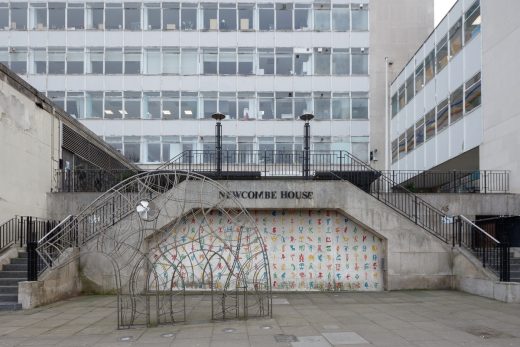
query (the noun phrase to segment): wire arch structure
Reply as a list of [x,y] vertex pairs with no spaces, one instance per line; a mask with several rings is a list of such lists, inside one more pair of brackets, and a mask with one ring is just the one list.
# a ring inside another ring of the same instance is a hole
[[[136,175],[113,187],[97,199],[76,217],[71,219],[39,241],[37,251],[50,269],[61,267],[73,260],[69,251],[72,247],[79,247],[79,255],[85,276],[105,290],[111,290],[117,292],[118,329],[142,325],[172,324],[189,320],[191,308],[187,304],[193,292],[204,295],[209,312],[207,319],[229,319],[272,316],[272,291],[270,270],[266,247],[255,221],[235,197],[223,193],[227,190],[216,181],[192,172],[178,171],[155,171]],[[216,228],[211,221],[216,218],[225,218],[228,228]]]

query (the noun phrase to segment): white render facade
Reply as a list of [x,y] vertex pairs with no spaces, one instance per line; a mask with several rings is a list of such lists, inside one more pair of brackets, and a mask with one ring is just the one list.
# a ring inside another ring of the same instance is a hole
[[[370,11],[382,0],[280,1],[195,1],[80,2],[17,1],[0,1],[0,60],[38,89],[135,162],[152,165],[170,159],[185,150],[214,149],[214,122],[210,116],[217,111],[227,114],[223,125],[224,149],[253,150],[298,150],[302,148],[303,123],[297,116],[311,111],[316,117],[312,124],[312,145],[314,150],[347,150],[365,161],[369,161],[372,110],[374,101],[371,97],[371,65],[383,64],[382,56],[373,62],[370,43],[373,29],[378,23],[370,23]],[[426,19],[432,14],[433,1],[423,0],[416,7]],[[424,25],[412,35],[419,37],[430,29],[431,24]],[[392,15],[406,22],[406,16],[397,12]],[[416,2],[408,0],[399,0],[395,4]]]

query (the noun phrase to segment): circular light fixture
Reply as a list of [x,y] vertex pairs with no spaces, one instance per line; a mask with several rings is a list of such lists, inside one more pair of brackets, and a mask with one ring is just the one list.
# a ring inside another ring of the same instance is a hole
[[314,115],[309,113],[307,113],[300,116],[301,121],[302,120],[306,122],[307,122],[313,119],[314,117]]

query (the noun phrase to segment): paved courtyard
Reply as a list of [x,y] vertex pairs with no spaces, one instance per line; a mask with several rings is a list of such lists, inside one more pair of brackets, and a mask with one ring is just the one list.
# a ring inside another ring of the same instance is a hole
[[0,346],[226,346],[292,346],[296,347],[351,346],[520,346],[520,305],[503,303],[454,291],[402,291],[378,293],[336,293],[275,294],[273,319],[252,319],[245,321],[196,322],[174,326],[116,330],[116,302],[114,296],[83,296],[33,310],[0,313]]

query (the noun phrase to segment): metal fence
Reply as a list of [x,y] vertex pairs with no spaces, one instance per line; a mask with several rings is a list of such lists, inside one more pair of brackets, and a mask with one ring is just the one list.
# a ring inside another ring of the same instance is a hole
[[55,192],[104,192],[106,191],[118,183],[134,175],[136,172],[129,170],[113,170],[109,171],[105,170],[56,170],[56,183]]

